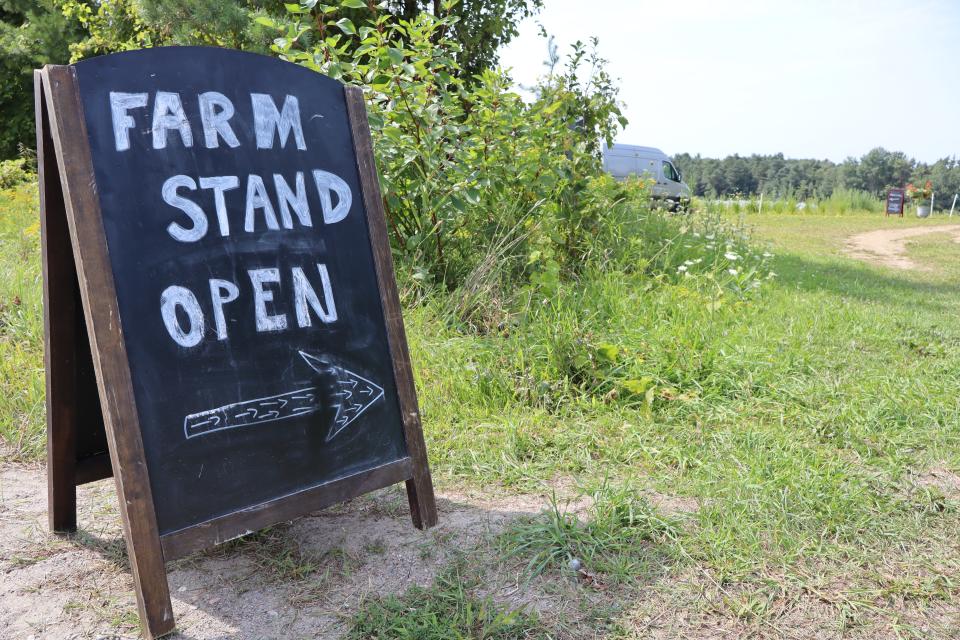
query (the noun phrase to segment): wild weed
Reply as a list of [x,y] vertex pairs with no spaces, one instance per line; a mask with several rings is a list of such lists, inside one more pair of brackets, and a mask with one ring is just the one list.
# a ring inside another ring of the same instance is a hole
[[526,573],[531,577],[547,571],[568,570],[578,571],[581,567],[590,572],[601,572],[606,579],[621,581],[639,578],[647,571],[651,555],[662,559],[664,551],[655,547],[677,540],[679,529],[678,521],[663,516],[630,485],[616,486],[606,480],[586,496],[591,503],[583,520],[569,509],[570,501],[562,503],[553,493],[548,509],[536,517],[516,523],[500,537],[499,543],[506,556],[526,559]]

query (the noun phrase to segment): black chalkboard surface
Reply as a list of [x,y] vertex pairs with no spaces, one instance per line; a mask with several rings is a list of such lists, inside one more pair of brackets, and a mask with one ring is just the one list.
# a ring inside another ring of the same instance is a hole
[[[60,531],[76,528],[75,485],[115,474],[145,635],[154,638],[174,628],[163,562],[244,533],[397,482],[406,481],[414,525],[433,526],[436,512],[361,91],[296,65],[263,56],[213,48],[182,47],[135,51],[90,59],[69,67],[49,66],[37,74],[37,121],[44,257],[51,527]],[[100,407],[90,400],[93,370]]]
[[894,188],[889,190],[887,196],[885,204],[885,211],[886,215],[903,215],[905,195],[905,189]]
[[161,535],[338,477],[391,462],[406,455],[398,403],[342,84],[301,67],[259,56],[218,49],[185,47],[138,51],[81,62],[76,67],[140,421],[148,469]]

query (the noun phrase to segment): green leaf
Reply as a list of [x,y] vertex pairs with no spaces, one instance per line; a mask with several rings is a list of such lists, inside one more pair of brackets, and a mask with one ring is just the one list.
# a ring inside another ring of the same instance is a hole
[[363,9],[367,7],[366,3],[362,0],[341,0],[340,5],[341,7],[353,9]]
[[605,360],[612,362],[616,362],[620,350],[618,346],[608,343],[601,343],[597,348],[598,355]]
[[255,22],[264,26],[275,28],[277,27],[277,23],[272,19],[268,17],[264,16],[259,16],[255,18]]
[[562,105],[562,101],[558,100],[545,108],[543,112],[547,115],[551,115]]
[[402,63],[404,59],[404,54],[403,50],[392,47],[390,47],[387,52],[390,59],[394,64],[398,65]]
[[348,18],[342,18],[335,23],[344,33],[351,35],[356,35],[356,29],[352,21]]
[[388,137],[395,140],[401,140],[403,136],[403,132],[398,128],[394,127],[383,128],[382,133]]
[[621,386],[629,392],[636,395],[640,395],[644,394],[649,390],[653,388],[652,383],[653,382],[652,378],[646,376],[638,380],[636,379],[629,379],[621,382]]

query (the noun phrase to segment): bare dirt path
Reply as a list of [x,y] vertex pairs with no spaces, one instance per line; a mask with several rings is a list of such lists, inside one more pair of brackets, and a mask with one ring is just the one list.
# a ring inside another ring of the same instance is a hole
[[960,224],[945,224],[932,226],[924,226],[901,229],[880,229],[853,235],[846,242],[845,252],[851,257],[875,264],[903,270],[925,270],[917,264],[907,256],[906,246],[909,239],[935,233],[946,233],[951,235],[955,242],[960,243]]
[[[337,638],[343,633],[345,620],[364,598],[402,593],[414,585],[429,586],[436,574],[458,553],[483,545],[484,536],[500,530],[514,518],[539,512],[546,502],[541,494],[493,500],[467,493],[441,492],[438,496],[441,524],[429,531],[418,531],[410,524],[403,487],[394,487],[371,494],[339,508],[319,512],[240,541],[168,565],[169,585],[180,632],[170,637],[182,640],[285,638]],[[61,537],[47,533],[45,472],[42,466],[0,465],[0,638],[23,639],[137,638],[135,604],[112,483],[109,479],[80,487],[78,498],[80,530],[73,536]],[[540,608],[535,600],[543,595],[531,592],[517,604]]]

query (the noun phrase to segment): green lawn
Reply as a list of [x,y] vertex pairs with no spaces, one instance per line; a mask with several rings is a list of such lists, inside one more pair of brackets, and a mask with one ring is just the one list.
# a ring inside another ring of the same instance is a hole
[[[868,265],[841,255],[846,236],[866,229],[946,222],[859,216],[752,216],[746,221],[771,248],[776,275],[753,297],[718,297],[702,287],[651,279],[639,271],[607,270],[581,274],[579,281],[508,312],[495,331],[469,331],[452,318],[449,299],[429,297],[407,307],[406,318],[433,471],[440,490],[466,486],[497,496],[556,491],[558,503],[540,517],[516,522],[455,566],[430,589],[413,591],[403,599],[371,600],[352,622],[355,636],[445,638],[456,628],[467,637],[568,637],[603,629],[610,637],[643,637],[657,627],[694,638],[716,628],[768,636],[947,637],[958,619],[960,459],[960,267],[960,246],[934,234],[910,242],[910,255],[931,271],[900,272]],[[43,396],[38,247],[32,191],[29,187],[0,194],[0,354],[3,363],[0,426],[7,459],[33,459],[43,452]],[[542,617],[488,597],[492,576],[512,572],[577,601],[574,614]],[[568,562],[575,557],[585,566],[571,596]],[[565,512],[565,501],[588,497],[580,518]],[[435,622],[422,624],[415,610]]]
[[[529,491],[568,477],[588,490],[608,478],[637,497],[650,490],[699,507],[673,515],[676,535],[639,535],[632,525],[598,534],[612,551],[606,556],[594,533],[564,530],[564,518],[554,514],[506,536],[508,545],[520,546],[536,567],[553,553],[552,571],[559,574],[565,557],[586,555],[627,593],[650,580],[641,561],[655,539],[657,562],[670,565],[657,584],[688,608],[777,636],[782,620],[797,618],[809,599],[826,608],[798,638],[824,623],[834,632],[857,627],[862,633],[931,635],[927,612],[953,605],[960,576],[957,505],[960,494],[960,418],[957,401],[960,390],[960,291],[959,246],[939,234],[911,240],[909,254],[930,272],[897,272],[848,259],[840,253],[848,235],[869,229],[946,222],[859,216],[752,216],[746,221],[773,247],[776,277],[759,298],[712,307],[699,293],[681,286],[656,286],[622,273],[595,274],[545,304],[549,310],[508,336],[478,338],[443,329],[427,306],[409,312],[431,455],[441,481],[476,483],[492,491]],[[612,344],[656,383],[652,405],[569,391],[563,372],[544,365],[557,350],[586,351],[596,344]],[[622,632],[640,634],[630,612],[636,596],[623,595]],[[630,509],[622,492],[610,499],[612,509]],[[714,590],[710,598],[689,591]]]

